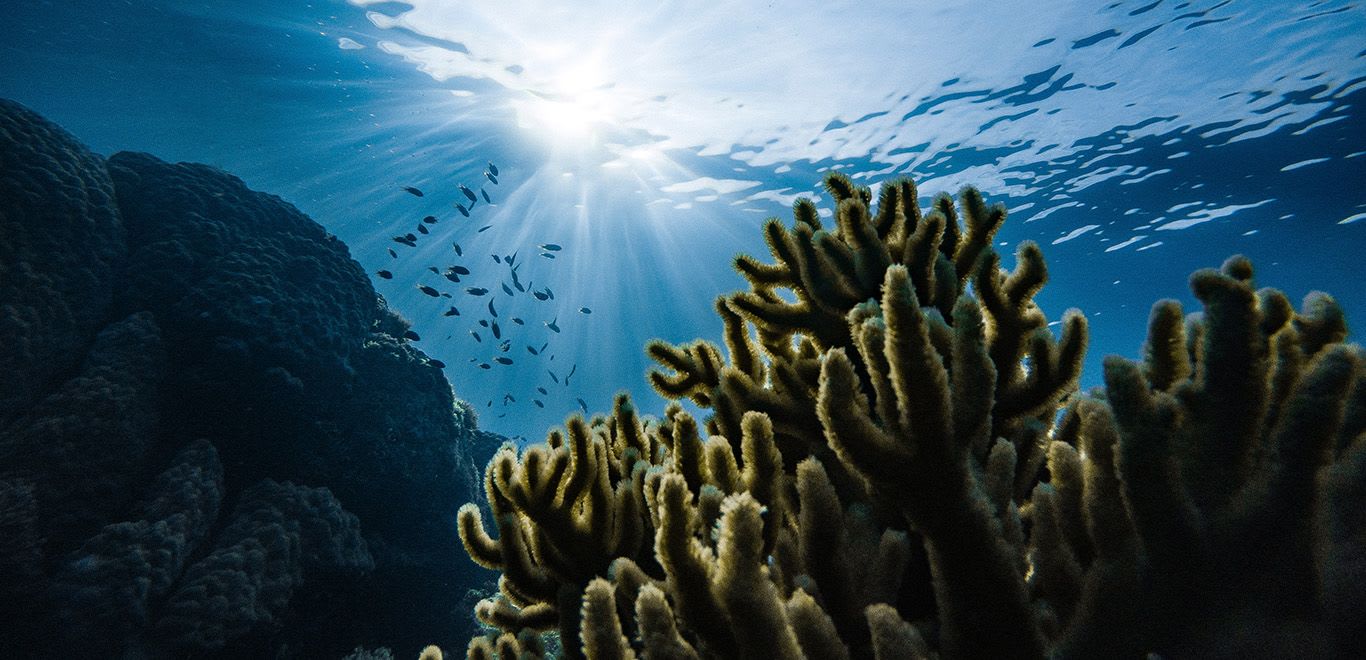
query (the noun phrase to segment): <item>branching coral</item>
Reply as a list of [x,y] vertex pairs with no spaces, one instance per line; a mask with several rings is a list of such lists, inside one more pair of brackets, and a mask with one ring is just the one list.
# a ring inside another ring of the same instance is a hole
[[476,612],[483,623],[514,632],[525,628],[540,630],[558,627],[566,640],[577,639],[578,603],[589,581],[605,572],[617,556],[649,562],[647,538],[653,526],[645,511],[647,475],[663,453],[654,436],[647,435],[629,400],[620,397],[611,418],[596,418],[591,424],[578,417],[569,419],[567,434],[553,433],[546,445],[530,448],[520,458],[510,445],[500,450],[486,470],[486,493],[499,533],[497,541],[486,534],[478,507],[468,503],[459,511],[459,531],[467,551],[480,565],[505,572],[500,583],[501,596],[481,602]]
[[[1346,344],[1344,315],[1327,295],[1313,294],[1298,314],[1279,291],[1252,289],[1250,264],[1240,257],[1191,278],[1205,314],[1185,315],[1174,302],[1156,305],[1144,361],[1107,360],[1105,393],[1086,398],[1075,393],[1088,330],[1083,315],[1069,311],[1056,338],[1032,298],[1047,280],[1042,252],[1026,242],[1007,273],[991,243],[1006,214],[970,188],[921,212],[913,183],[885,184],[872,210],[872,193],[835,174],[825,184],[837,204],[835,228],[825,229],[812,202],[798,200],[792,229],[772,219],[764,230],[774,264],[741,255],[735,262],[751,289],[718,299],[726,350],[702,339],[679,347],[653,341],[646,351],[667,369],[649,376],[661,394],[711,408],[704,442],[695,421],[673,405],[659,423],[622,425],[623,399],[614,418],[572,419],[543,446],[505,451],[488,467],[488,494],[501,536],[487,537],[472,504],[462,510],[462,539],[477,562],[504,571],[501,597],[480,606],[480,618],[504,632],[471,644],[471,657],[512,657],[529,628],[560,627],[567,655],[593,657],[1114,657],[1198,655],[1229,647],[1244,655],[1276,655],[1296,647],[1324,654],[1353,652],[1351,631],[1363,624],[1366,524],[1360,515],[1366,480],[1366,369],[1360,347]],[[653,533],[653,553],[636,539]]]
[[[1019,247],[1016,271],[1003,273],[991,241],[1006,216],[1004,206],[989,206],[975,189],[967,188],[959,195],[963,228],[951,197],[935,196],[930,213],[921,214],[914,183],[902,179],[883,186],[876,214],[866,206],[872,194],[841,175],[831,175],[825,185],[838,204],[837,227],[826,231],[812,202],[803,199],[794,204],[795,228],[788,229],[775,219],[765,223],[764,233],[775,263],[766,265],[745,254],[736,258],[736,269],[751,283],[751,290],[718,299],[731,363],[725,363],[719,346],[701,340],[679,347],[652,341],[646,352],[675,373],[651,372],[650,381],[664,396],[689,399],[716,410],[708,430],[729,437],[738,437],[740,416],[750,409],[772,417],[780,447],[793,463],[807,455],[821,455],[827,444],[817,417],[816,398],[823,354],[843,347],[866,387],[876,388],[889,382],[868,378],[865,363],[884,364],[876,346],[887,324],[865,330],[863,320],[883,315],[877,304],[890,266],[902,267],[917,310],[925,308],[922,333],[951,370],[955,307],[971,285],[980,299],[983,342],[990,364],[975,357],[976,370],[957,383],[955,396],[975,396],[959,402],[958,423],[991,420],[991,428],[976,429],[973,447],[980,461],[985,459],[989,437],[1008,437],[1029,454],[1020,465],[1035,468],[1041,457],[1029,443],[1048,422],[1057,403],[1075,386],[1085,345],[1085,320],[1080,314],[1068,314],[1060,343],[1046,329],[1047,321],[1031,299],[1047,279],[1041,251],[1031,242]],[[879,418],[891,417],[896,403],[889,390],[881,392]],[[789,304],[777,292],[790,289],[797,301]],[[926,401],[915,404],[949,411],[948,406]],[[980,408],[997,408],[988,418]],[[754,325],[757,344],[745,324]]]
[[[1112,357],[1105,364],[1108,405],[1086,400],[1073,407],[1081,453],[1054,442],[1048,459],[1060,501],[1074,500],[1072,507],[1036,508],[1036,517],[1090,532],[1061,537],[1038,549],[1044,555],[1074,555],[1091,564],[1075,575],[1050,577],[1053,599],[1075,603],[1080,618],[1104,621],[1108,625],[1075,625],[1061,647],[1079,654],[1156,649],[1179,654],[1205,654],[1220,650],[1241,655],[1345,653],[1364,621],[1362,603],[1338,601],[1344,590],[1361,590],[1359,561],[1366,524],[1341,513],[1362,504],[1362,392],[1366,379],[1361,347],[1342,343],[1348,334],[1342,312],[1327,294],[1310,293],[1298,314],[1280,291],[1253,288],[1251,263],[1236,256],[1220,269],[1197,272],[1190,280],[1206,311],[1185,316],[1176,302],[1164,301],[1154,306],[1145,359],[1140,364]],[[1125,641],[1104,632],[1114,625],[1143,634]],[[1099,474],[1105,465],[1113,455],[1113,474]]]

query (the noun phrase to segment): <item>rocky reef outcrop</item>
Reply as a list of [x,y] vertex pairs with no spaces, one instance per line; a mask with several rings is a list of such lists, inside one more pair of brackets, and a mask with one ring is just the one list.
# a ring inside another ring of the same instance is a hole
[[10,657],[70,654],[175,656],[340,655],[360,645],[419,649],[436,629],[460,628],[467,602],[457,585],[485,579],[451,563],[445,541],[454,537],[455,506],[477,494],[480,466],[501,439],[477,430],[473,412],[455,397],[441,370],[403,336],[407,323],[390,310],[341,242],[291,205],[211,166],[166,163],[148,154],[120,153],[103,160],[58,127],[16,103],[0,101],[0,381],[0,617],[0,652]]

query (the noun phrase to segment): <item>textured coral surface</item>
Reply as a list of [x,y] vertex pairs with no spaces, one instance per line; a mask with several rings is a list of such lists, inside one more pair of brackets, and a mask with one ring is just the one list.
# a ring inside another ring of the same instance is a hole
[[0,422],[10,419],[75,367],[106,312],[111,299],[110,279],[124,257],[124,230],[116,208],[112,183],[99,157],[89,152],[68,133],[14,102],[0,99],[0,199],[5,201],[0,207],[0,338],[6,341],[0,355],[0,371],[7,375],[0,382]]
[[[449,560],[443,538],[453,538],[455,506],[475,495],[478,473],[472,455],[493,453],[467,405],[457,401],[440,370],[402,336],[407,324],[388,309],[342,243],[280,198],[250,190],[237,178],[204,165],[166,163],[146,154],[118,153],[106,161],[42,118],[7,100],[0,103],[0,335],[5,382],[0,387],[0,596],[0,655],[274,656],[283,653],[339,656],[359,645],[417,649],[451,621],[466,595],[448,585],[486,580]],[[470,634],[456,626],[450,640]]]
[[661,394],[711,409],[701,423],[675,404],[662,419],[641,420],[623,395],[610,416],[572,417],[542,445],[502,449],[485,471],[490,521],[471,503],[460,510],[460,535],[473,561],[503,573],[499,591],[474,610],[489,630],[468,646],[470,658],[538,656],[546,652],[538,631],[555,630],[567,658],[726,658],[1361,657],[1366,520],[1361,517],[1366,449],[1366,355],[1347,339],[1345,316],[1328,294],[1312,293],[1297,311],[1280,291],[1255,288],[1251,263],[1239,256],[1190,278],[1204,312],[1187,314],[1173,300],[1155,304],[1144,360],[1107,359],[1104,389],[1084,395],[1075,391],[1089,330],[1082,314],[1069,310],[1056,337],[1032,299],[1048,279],[1041,250],[1030,242],[1017,247],[1014,270],[1005,270],[991,240],[1007,214],[970,187],[920,208],[914,183],[893,180],[877,196],[836,173],[825,182],[838,207],[828,228],[808,200],[797,200],[792,227],[771,219],[764,228],[772,263],[741,254],[734,263],[751,288],[716,300],[727,345],[651,343],[646,350],[664,368],[649,376]]

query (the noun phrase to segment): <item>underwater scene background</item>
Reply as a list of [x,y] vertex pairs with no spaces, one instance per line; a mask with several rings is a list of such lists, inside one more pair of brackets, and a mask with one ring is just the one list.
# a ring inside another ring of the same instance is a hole
[[[972,185],[1009,216],[989,240],[1008,272],[1033,268],[1014,248],[1033,240],[1046,256],[1048,285],[1032,297],[1060,341],[1071,308],[1084,314],[1090,335],[1076,386],[1083,392],[1113,385],[1105,356],[1146,359],[1153,302],[1170,298],[1197,312],[1190,274],[1245,254],[1260,286],[1280,288],[1297,308],[1310,291],[1327,290],[1356,327],[1366,305],[1366,9],[1352,1],[886,2],[540,3],[79,0],[5,5],[0,22],[0,91],[5,157],[4,329],[10,383],[0,390],[0,529],[0,545],[0,615],[17,623],[0,637],[0,650],[38,656],[82,648],[166,657],[338,657],[356,647],[391,647],[402,657],[431,642],[457,654],[479,629],[469,612],[498,588],[497,573],[474,568],[457,541],[486,568],[501,562],[455,514],[461,503],[478,500],[492,532],[483,468],[504,438],[533,446],[573,414],[622,413],[621,392],[668,437],[687,426],[645,376],[658,366],[646,343],[726,342],[715,299],[751,285],[732,265],[737,253],[769,260],[765,220],[792,223],[794,203],[810,198],[828,228],[844,196],[821,182],[834,173],[871,190],[902,176],[916,181],[919,207]],[[944,628],[925,627],[903,592],[886,628],[952,658],[1001,649],[960,644],[941,592],[936,608]],[[851,483],[880,483],[833,438],[822,459],[844,506]],[[725,658],[755,649],[684,629],[682,645]],[[757,499],[773,520],[816,487],[791,474],[792,501]],[[831,614],[854,657],[870,656],[875,642]],[[1082,635],[1056,647],[1009,647],[1085,658],[1097,649]],[[258,547],[292,559],[248,579]],[[195,599],[217,587],[243,599],[240,610]],[[1048,498],[1022,486],[1013,499],[1027,511]],[[1160,647],[1176,658],[1210,651],[1199,643]],[[910,511],[894,531],[934,527]],[[1288,636],[1261,648],[1269,658],[1295,647]],[[998,419],[988,428],[1002,438],[1024,427]],[[631,467],[612,465],[612,484],[631,483]],[[1343,492],[1364,491],[1358,473],[1340,478]],[[681,393],[683,416],[711,413]],[[1366,607],[1345,598],[1348,630]],[[641,575],[674,568],[664,551]],[[908,569],[931,564],[912,542]],[[58,210],[37,190],[80,203]],[[1330,655],[1349,649],[1332,641],[1308,648]],[[588,622],[594,591],[577,583]],[[1341,571],[1344,594],[1366,573]],[[738,415],[729,439],[741,459]],[[746,416],[745,438],[765,433]],[[1223,275],[1242,282],[1240,261]],[[1324,345],[1361,340],[1358,330]],[[1366,382],[1355,362],[1347,382]],[[145,581],[112,581],[142,570]]]
[[[1051,283],[1038,300],[1051,319],[1073,306],[1095,319],[1085,384],[1096,384],[1104,354],[1137,355],[1150,302],[1167,297],[1190,300],[1186,276],[1238,252],[1252,257],[1262,280],[1298,298],[1314,287],[1333,290],[1349,311],[1366,305],[1358,286],[1331,286],[1360,280],[1365,172],[1361,94],[1366,91],[1366,11],[1352,2],[1112,2],[1108,3],[716,3],[703,12],[687,4],[378,2],[22,3],[6,8],[0,93],[41,111],[99,152],[137,150],[220,167],[293,203],[344,241],[367,270],[395,274],[375,286],[423,337],[422,350],[446,363],[458,396],[474,404],[484,429],[535,439],[585,400],[596,411],[626,388],[648,409],[663,410],[644,380],[646,340],[717,339],[710,301],[740,284],[728,265],[735,252],[764,253],[759,225],[804,195],[829,208],[818,184],[824,171],[842,171],[864,185],[912,175],[926,197],[971,183],[1011,212],[998,240],[1007,250],[1026,238],[1047,246]],[[479,325],[488,301],[461,293],[466,286],[488,288],[513,345],[513,366],[490,363],[497,346]],[[518,252],[523,282],[552,287],[554,301],[500,293],[509,270],[489,258]],[[455,210],[459,182],[491,194],[465,218]],[[414,230],[428,214],[441,220],[413,249],[390,240]],[[418,283],[454,292],[461,317],[442,317],[451,305],[420,293]],[[458,286],[427,270],[458,263],[472,271]],[[565,247],[554,261],[536,256],[545,242]],[[481,174],[490,160],[501,170],[496,187]],[[551,381],[578,365],[571,390]],[[523,349],[548,343],[554,362]],[[558,318],[561,334],[542,325]]]

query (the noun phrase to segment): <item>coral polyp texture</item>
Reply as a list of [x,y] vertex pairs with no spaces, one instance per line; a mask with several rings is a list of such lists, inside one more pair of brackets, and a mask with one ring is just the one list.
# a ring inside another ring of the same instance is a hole
[[[479,466],[491,453],[469,407],[456,400],[441,371],[404,337],[407,325],[379,298],[344,244],[288,203],[217,169],[124,152],[103,159],[57,126],[17,103],[0,101],[0,382],[0,657],[271,657],[306,647],[310,656],[338,656],[360,644],[415,649],[462,604],[463,594],[442,585],[479,580],[474,568],[452,562],[433,539],[454,536],[455,507],[478,493]],[[464,640],[476,629],[472,624],[436,641]]]
[[1291,657],[1362,657],[1366,604],[1366,365],[1361,347],[1347,343],[1346,317],[1330,296],[1314,292],[1297,311],[1282,292],[1254,287],[1252,265],[1241,256],[1190,278],[1204,311],[1189,314],[1174,300],[1156,303],[1142,360],[1106,359],[1104,389],[1077,392],[1088,332],[1084,315],[1069,310],[1056,337],[1033,298],[1048,279],[1043,254],[1033,242],[1020,245],[1008,271],[992,242],[1007,213],[970,187],[920,208],[915,184],[905,179],[884,184],[877,198],[837,173],[824,182],[837,207],[828,229],[810,200],[796,202],[793,226],[773,219],[763,226],[772,262],[741,254],[734,263],[750,288],[716,300],[725,344],[651,342],[646,351],[663,367],[648,377],[662,395],[710,410],[701,422],[673,403],[661,419],[641,418],[623,394],[609,415],[571,418],[542,445],[503,449],[486,469],[489,527],[474,503],[460,509],[460,538],[477,563],[502,572],[498,592],[475,609],[490,631],[470,642],[469,658],[537,657],[547,652],[537,632],[557,629],[563,656],[597,658],[790,658]]

